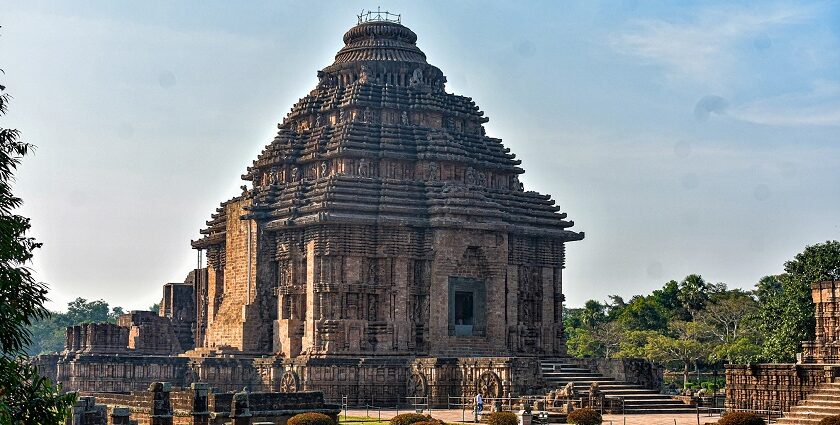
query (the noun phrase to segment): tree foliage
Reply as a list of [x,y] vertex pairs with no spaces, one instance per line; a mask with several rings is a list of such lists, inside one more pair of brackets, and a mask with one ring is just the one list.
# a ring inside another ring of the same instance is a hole
[[[62,423],[68,409],[75,400],[75,394],[61,394],[60,389],[38,374],[38,370],[27,361],[25,350],[32,340],[31,325],[36,321],[46,318],[50,312],[44,307],[48,288],[42,283],[36,282],[28,265],[40,244],[26,234],[31,227],[29,218],[14,213],[22,204],[22,200],[13,194],[12,187],[15,172],[21,161],[33,148],[30,144],[19,141],[19,130],[0,128],[0,318],[0,410],[0,423],[24,423],[55,424]],[[5,115],[10,97],[5,91],[6,87],[0,84],[0,116]]]
[[785,273],[772,279],[763,278],[759,288],[762,292],[759,314],[759,325],[761,333],[765,336],[762,353],[764,359],[775,362],[789,362],[794,360],[801,342],[813,339],[815,332],[815,311],[811,295],[811,284],[819,281],[840,279],[840,242],[835,240],[809,246],[784,265]]
[[609,302],[588,301],[583,308],[565,310],[564,323],[570,355],[579,356],[636,357],[664,363],[683,372],[685,381],[691,367],[708,366],[719,363],[792,362],[802,342],[814,338],[814,307],[811,297],[811,284],[823,280],[840,280],[840,242],[830,241],[807,247],[784,265],[785,274],[761,277],[752,291],[729,289],[723,283],[711,284],[697,274],[690,274],[680,281],[670,280],[649,295],[635,295],[627,303],[620,296],[611,296]]
[[110,308],[107,302],[101,300],[89,301],[83,298],[77,298],[68,304],[67,312],[52,312],[49,316],[35,322],[30,328],[33,336],[32,342],[27,349],[28,355],[35,355],[62,351],[65,341],[65,329],[70,326],[86,323],[116,323],[116,319],[123,313],[123,309],[119,307]]

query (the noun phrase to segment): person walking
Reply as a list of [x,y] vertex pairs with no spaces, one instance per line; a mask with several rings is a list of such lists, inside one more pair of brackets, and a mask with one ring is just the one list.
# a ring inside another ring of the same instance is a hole
[[482,415],[483,409],[483,398],[480,392],[478,392],[475,397],[475,423],[479,422],[480,418],[481,413]]

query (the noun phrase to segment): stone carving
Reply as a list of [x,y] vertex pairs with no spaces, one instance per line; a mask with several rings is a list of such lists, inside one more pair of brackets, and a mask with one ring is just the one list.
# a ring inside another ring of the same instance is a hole
[[570,398],[575,398],[576,394],[575,387],[573,382],[569,382],[558,394],[558,397],[569,399]]
[[323,162],[322,162],[320,167],[321,169],[321,177],[325,177],[328,175],[328,171],[329,167],[327,162],[325,161]]
[[363,112],[363,122],[368,123],[372,122],[372,114],[370,108],[368,107],[369,108],[365,108]]
[[430,162],[428,166],[427,179],[427,180],[436,181],[439,179],[439,173],[438,166],[436,162]]
[[298,181],[299,173],[298,167],[292,167],[291,172],[291,182]]
[[478,175],[478,180],[477,184],[480,186],[486,187],[487,185],[487,174],[483,172],[479,172]]
[[490,398],[499,398],[502,394],[502,384],[501,380],[497,374],[491,371],[487,371],[480,375],[477,385],[477,391],[485,397]]
[[368,69],[366,65],[362,64],[360,67],[360,70],[358,80],[359,83],[367,83],[369,77],[368,74]]
[[601,391],[598,382],[594,382],[590,385],[588,395],[590,399],[591,400],[595,400],[601,395]]
[[338,115],[338,122],[341,123],[345,122],[345,111],[342,109],[340,109]]
[[465,177],[465,183],[470,186],[472,186],[476,184],[476,174],[475,170],[471,167],[466,168]]
[[400,115],[401,124],[404,125],[408,125],[409,123],[408,113],[406,111],[402,111]]
[[363,177],[367,177],[368,173],[368,168],[367,161],[364,159],[360,159],[358,165],[357,174]]
[[416,87],[420,85],[422,81],[423,77],[423,72],[421,68],[416,68],[413,72],[409,82],[409,86],[412,87]]
[[294,371],[290,370],[286,370],[281,377],[279,387],[280,392],[288,393],[292,392],[296,392],[300,390],[299,379],[298,375]]
[[316,117],[315,122],[315,126],[317,127],[321,127],[323,124],[323,115],[321,114],[317,114]]
[[407,395],[410,397],[423,397],[427,396],[427,383],[426,379],[424,375],[418,372],[414,372],[410,376],[407,387]]

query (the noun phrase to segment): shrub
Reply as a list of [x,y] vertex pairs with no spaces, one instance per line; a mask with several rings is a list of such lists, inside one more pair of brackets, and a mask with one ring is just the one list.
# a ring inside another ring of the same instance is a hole
[[819,423],[818,425],[840,425],[840,416],[830,416],[832,417],[827,417],[822,419]]
[[718,425],[765,425],[766,422],[761,417],[751,413],[741,412],[733,412],[725,414],[718,422]]
[[305,413],[298,414],[288,419],[287,425],[336,425],[336,422],[331,417],[321,413],[313,412],[307,412]]
[[421,422],[432,422],[439,423],[430,416],[416,413],[407,413],[405,414],[401,414],[394,417],[390,420],[390,425],[410,425]]
[[436,419],[432,419],[432,420],[416,422],[415,422],[411,425],[443,425],[444,423],[445,422]]
[[569,414],[567,419],[569,424],[588,425],[602,425],[602,418],[601,414],[594,410],[589,408],[581,408],[583,409],[574,410]]
[[486,416],[486,421],[488,425],[517,425],[519,421],[515,413],[509,412],[494,412]]

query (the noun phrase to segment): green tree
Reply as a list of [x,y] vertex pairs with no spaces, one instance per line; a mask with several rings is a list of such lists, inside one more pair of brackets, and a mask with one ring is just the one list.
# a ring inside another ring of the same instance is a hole
[[786,362],[793,361],[802,341],[813,340],[815,331],[815,311],[811,295],[811,284],[819,281],[840,279],[840,242],[835,240],[809,246],[784,265],[785,273],[777,277],[781,284],[781,289],[773,287],[771,281],[756,289],[763,292],[759,310],[759,323],[760,331],[765,339],[762,352],[764,359],[776,362]]
[[708,325],[711,333],[720,343],[727,343],[745,336],[753,331],[750,325],[755,321],[755,317],[758,311],[758,304],[754,298],[747,293],[740,290],[732,290],[718,296],[700,313],[701,320]]
[[681,302],[679,296],[680,290],[678,281],[670,280],[661,289],[652,291],[651,298],[674,318],[680,320],[690,320],[691,316],[690,315]]
[[571,356],[580,358],[587,357],[595,357],[599,355],[599,346],[590,329],[584,328],[569,328],[567,331],[567,351]]
[[667,329],[669,313],[652,297],[634,296],[624,309],[623,308],[617,320],[625,327],[632,330],[649,330],[662,331]]
[[[69,408],[75,400],[75,394],[64,394],[48,380],[38,375],[37,369],[27,361],[25,350],[31,342],[31,332],[29,328],[34,321],[47,317],[49,313],[45,306],[47,290],[46,285],[35,281],[28,266],[35,251],[42,245],[26,235],[30,227],[30,219],[14,213],[22,204],[22,200],[12,193],[11,181],[23,157],[29,153],[33,146],[19,140],[20,133],[14,129],[0,128],[0,318],[0,410],[0,423],[22,423],[55,424],[62,423]],[[0,85],[0,116],[5,115],[10,97],[5,91],[5,86]]]
[[655,337],[662,336],[662,333],[657,331],[645,330],[638,331],[631,330],[626,332],[625,331],[619,346],[619,350],[615,355],[615,357],[636,358],[647,358],[648,356],[645,349],[650,339]]
[[699,275],[695,274],[690,274],[679,285],[679,292],[677,297],[681,304],[688,311],[692,318],[705,307],[709,299],[714,286],[708,283]]
[[157,313],[158,313],[160,309],[160,305],[159,303],[155,303],[149,307],[149,311],[151,311]]
[[585,304],[582,312],[581,313],[581,317],[582,325],[591,328],[606,321],[607,317],[606,313],[607,307],[606,305],[594,300],[588,300]]
[[646,357],[652,361],[673,364],[682,365],[684,389],[687,385],[691,366],[708,357],[710,353],[708,346],[701,341],[705,330],[700,323],[690,322],[677,322],[672,325],[672,330],[677,337],[672,337],[664,335],[655,335],[649,338],[645,348]]

